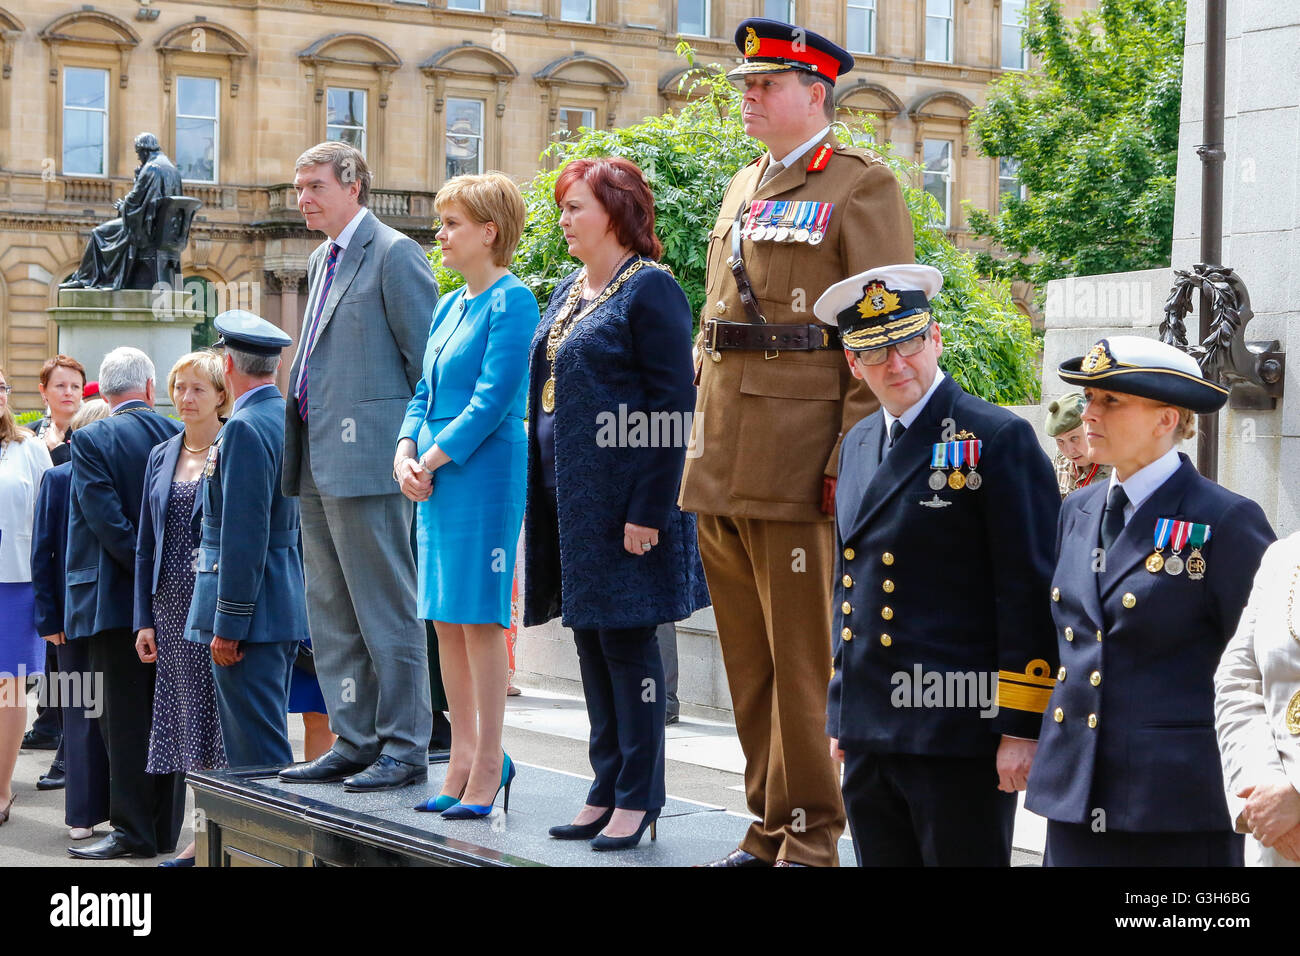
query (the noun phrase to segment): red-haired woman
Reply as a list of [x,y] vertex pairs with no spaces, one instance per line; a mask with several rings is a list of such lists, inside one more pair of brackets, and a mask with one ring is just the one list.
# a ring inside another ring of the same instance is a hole
[[680,620],[709,602],[696,542],[695,518],[675,507],[694,404],[690,306],[678,283],[658,261],[662,248],[654,233],[654,199],[639,167],[624,158],[574,160],[559,175],[554,193],[568,250],[583,267],[559,283],[533,339],[530,366],[530,422],[525,551],[525,625],[539,625],[557,616],[574,631],[591,728],[589,752],[595,778],[585,804],[571,824],[550,829],[559,839],[591,839],[594,850],[635,847],[647,826],[652,827],[665,801],[664,765],[665,681],[656,635],[658,624]]

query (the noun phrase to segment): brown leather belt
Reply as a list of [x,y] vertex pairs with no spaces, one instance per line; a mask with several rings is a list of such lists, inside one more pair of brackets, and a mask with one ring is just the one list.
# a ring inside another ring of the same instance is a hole
[[711,319],[704,323],[705,346],[709,352],[732,349],[764,351],[807,351],[839,348],[838,330],[817,324],[759,324]]

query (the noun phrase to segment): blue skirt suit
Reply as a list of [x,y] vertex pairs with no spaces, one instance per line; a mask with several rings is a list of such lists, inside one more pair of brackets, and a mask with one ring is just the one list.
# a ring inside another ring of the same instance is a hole
[[524,426],[529,345],[540,318],[535,297],[516,277],[509,273],[478,295],[470,298],[464,287],[440,299],[435,309],[421,379],[410,402],[399,437],[413,439],[421,456],[436,443],[452,460],[434,472],[432,497],[417,506],[418,608],[423,619],[465,624],[494,622],[509,627],[516,548],[523,520],[527,459],[527,439]]

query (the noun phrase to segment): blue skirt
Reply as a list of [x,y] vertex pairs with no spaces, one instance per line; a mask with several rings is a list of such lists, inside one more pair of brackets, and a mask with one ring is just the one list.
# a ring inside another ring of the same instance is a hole
[[[431,498],[417,506],[418,607],[422,619],[465,624],[498,622],[504,629],[510,626],[512,588],[518,539],[523,519],[526,480],[527,446],[521,422],[515,442],[494,435],[484,440],[463,466],[450,462],[435,471]],[[424,423],[417,443],[421,454],[431,446],[433,438],[445,423]]]
[[[288,708],[288,713],[326,713],[326,705],[316,676],[294,665],[291,670],[291,681]],[[310,648],[311,640],[304,641]]]
[[20,668],[27,674],[43,673],[45,669],[46,645],[36,631],[34,615],[34,592],[31,582],[0,583],[0,676],[18,676]]

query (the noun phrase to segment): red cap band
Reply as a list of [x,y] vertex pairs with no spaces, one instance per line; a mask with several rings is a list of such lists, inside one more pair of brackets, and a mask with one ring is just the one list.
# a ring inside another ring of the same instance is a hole
[[800,45],[800,49],[796,51],[794,43],[784,39],[760,37],[757,52],[746,60],[760,60],[764,58],[777,58],[801,62],[816,67],[816,72],[832,83],[836,81],[840,66],[839,62],[833,57],[815,49],[805,43]]

